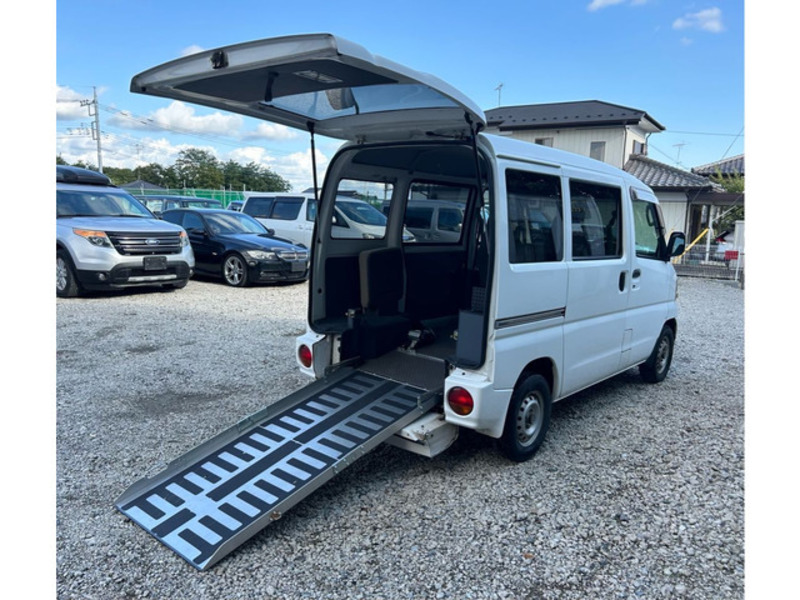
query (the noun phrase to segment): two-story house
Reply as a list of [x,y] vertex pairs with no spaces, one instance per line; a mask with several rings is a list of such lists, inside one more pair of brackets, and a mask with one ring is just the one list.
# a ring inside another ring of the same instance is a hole
[[511,137],[591,157],[621,168],[639,178],[653,189],[660,201],[668,231],[683,231],[692,239],[701,232],[718,211],[715,207],[718,198],[723,205],[730,200],[715,195],[719,188],[704,174],[694,173],[658,162],[648,157],[648,138],[666,129],[645,111],[596,100],[501,107],[485,111],[487,119],[487,132]]

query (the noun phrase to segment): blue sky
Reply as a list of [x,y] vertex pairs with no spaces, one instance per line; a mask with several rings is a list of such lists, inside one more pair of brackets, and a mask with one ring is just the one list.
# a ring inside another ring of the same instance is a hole
[[[97,164],[96,144],[84,133],[91,120],[79,100],[91,98],[93,85],[98,89],[104,166],[132,166],[153,162],[172,164],[181,149],[191,146],[212,150],[222,160],[256,161],[275,170],[298,187],[310,182],[310,158],[307,134],[274,127],[259,127],[256,121],[198,107],[129,93],[130,78],[143,70],[195,50],[293,33],[332,32],[362,45],[374,53],[440,77],[468,95],[485,110],[498,106],[596,99],[644,110],[668,129],[650,138],[650,157],[663,163],[691,168],[744,152],[744,1],[594,0],[462,2],[406,1],[398,4],[356,1],[342,2],[229,1],[73,0],[56,4],[57,152],[70,162],[80,159]],[[340,142],[322,139],[319,144],[322,168]]]

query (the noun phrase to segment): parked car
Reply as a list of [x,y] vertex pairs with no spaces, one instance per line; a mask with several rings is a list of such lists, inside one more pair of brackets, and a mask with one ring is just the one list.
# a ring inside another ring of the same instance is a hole
[[147,196],[136,196],[153,214],[160,218],[165,211],[177,208],[205,208],[222,209],[223,205],[220,201],[213,199],[174,195],[145,195]]
[[237,211],[237,212],[241,212],[243,203],[243,201],[231,201],[227,207],[228,210]]
[[57,236],[57,296],[62,297],[76,296],[86,290],[118,289],[139,286],[159,285],[175,288],[185,287],[191,275],[195,262],[186,232],[179,226],[156,219],[151,212],[129,193],[112,185],[108,177],[100,173],[71,166],[57,166],[56,184]]
[[292,244],[287,240],[276,238],[259,222],[245,214],[223,209],[173,209],[163,213],[162,220],[182,226],[187,232],[196,260],[195,267],[196,273],[222,278],[227,285],[242,287],[253,283],[287,281],[301,282],[308,278],[309,256],[308,250]]
[[[248,193],[241,211],[253,217],[265,226],[275,230],[277,235],[305,247],[310,247],[317,210],[317,202],[312,195],[290,195],[283,193]],[[384,237],[387,219],[385,215],[368,203],[359,199],[337,196],[335,202],[331,233],[332,238],[380,239]],[[413,235],[404,229],[403,242],[413,241]]]

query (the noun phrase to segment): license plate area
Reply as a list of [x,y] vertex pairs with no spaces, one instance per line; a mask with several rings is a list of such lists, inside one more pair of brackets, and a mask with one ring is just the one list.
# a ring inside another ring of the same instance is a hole
[[294,272],[301,272],[305,271],[305,269],[306,265],[304,261],[296,261],[291,263],[291,271]]
[[167,261],[166,257],[162,256],[154,256],[152,257],[144,257],[143,261],[143,267],[145,271],[161,271],[166,270],[167,266]]

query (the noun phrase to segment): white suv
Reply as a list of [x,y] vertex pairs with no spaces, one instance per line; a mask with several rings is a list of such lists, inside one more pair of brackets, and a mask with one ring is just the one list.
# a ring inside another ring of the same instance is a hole
[[185,231],[179,226],[159,220],[130,194],[112,185],[106,175],[77,167],[57,166],[57,297],[73,297],[85,290],[120,289],[129,287],[161,285],[174,288],[183,288],[192,274],[194,266],[194,256]]

